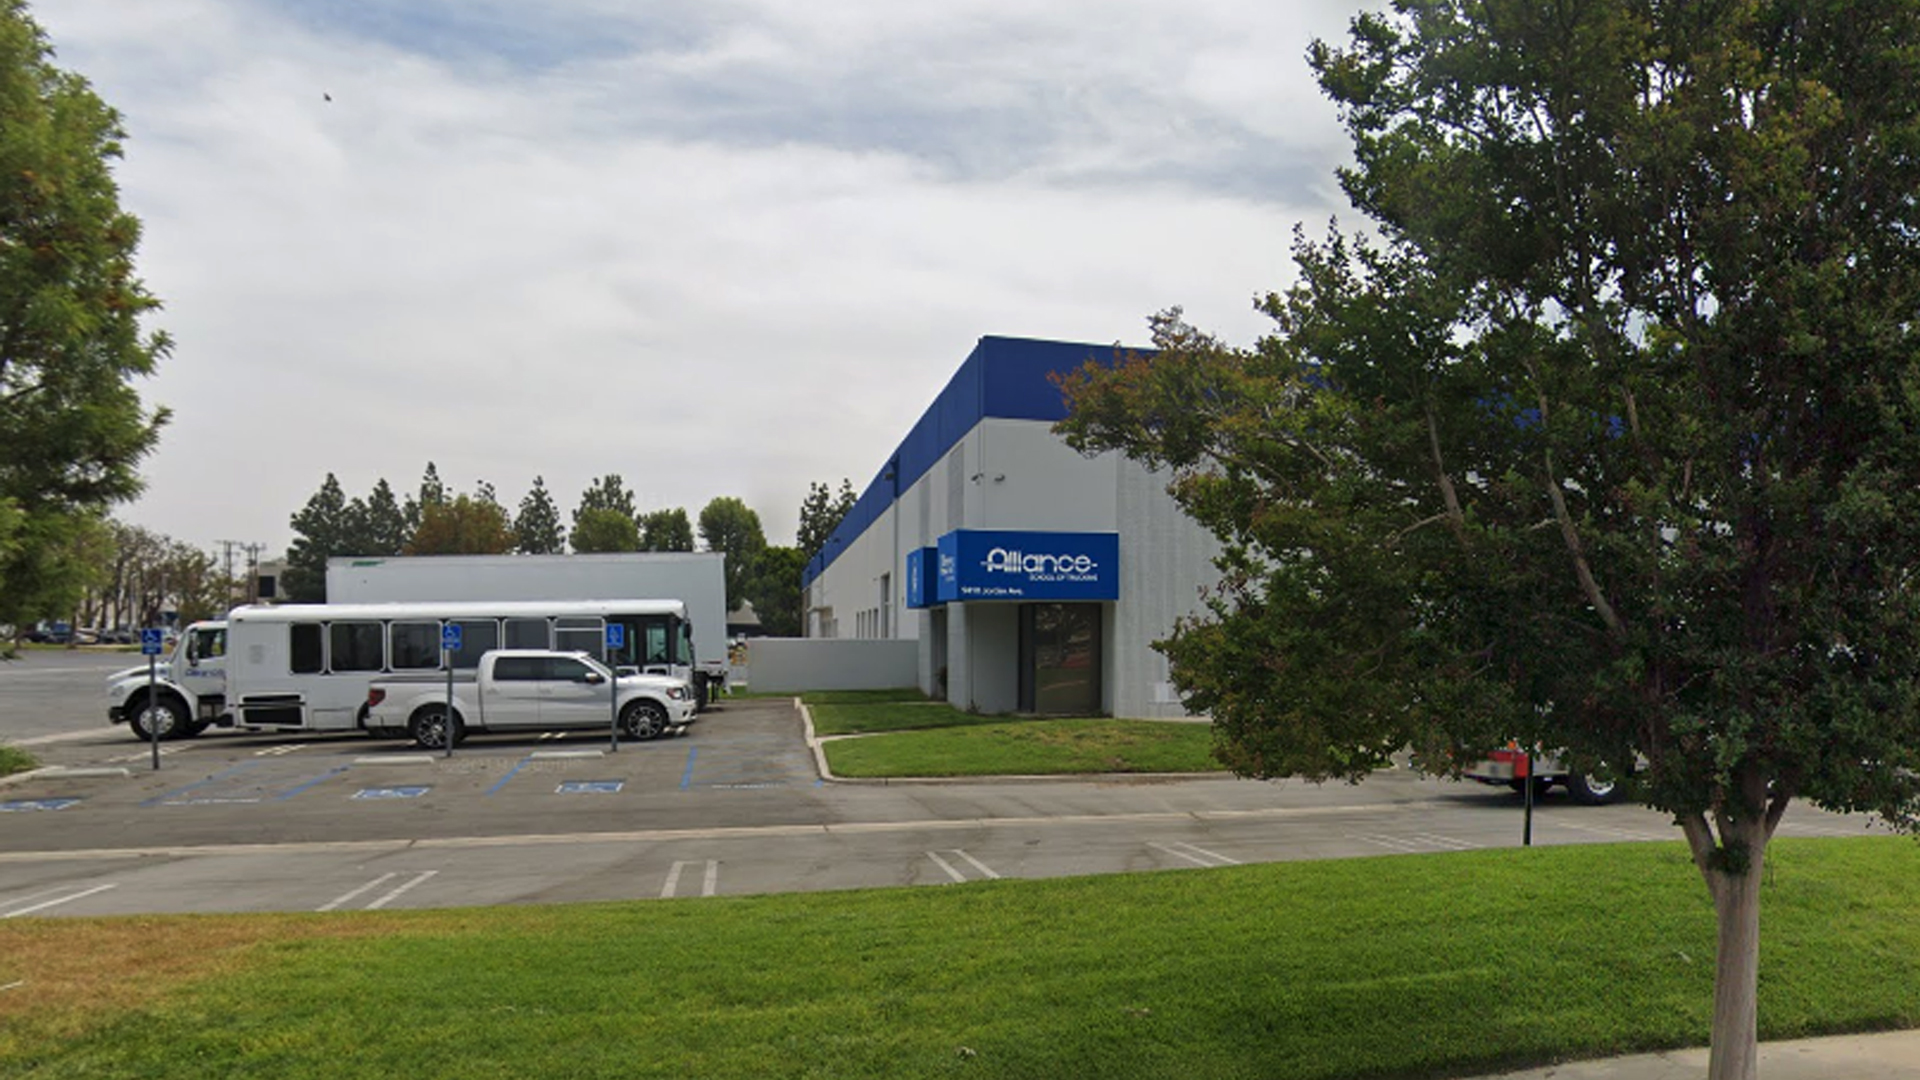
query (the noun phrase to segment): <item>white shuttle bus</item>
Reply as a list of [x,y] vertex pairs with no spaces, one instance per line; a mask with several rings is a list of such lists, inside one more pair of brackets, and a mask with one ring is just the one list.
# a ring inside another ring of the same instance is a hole
[[[371,681],[395,673],[446,671],[441,659],[442,628],[449,623],[461,628],[461,648],[451,656],[455,672],[472,672],[482,654],[495,649],[534,649],[584,652],[613,666],[690,681],[694,666],[691,625],[679,600],[599,600],[595,601],[433,602],[251,606],[236,607],[228,617],[226,702],[233,722],[245,728],[325,732],[361,729]],[[624,646],[609,656],[604,646],[609,622],[624,626]]]

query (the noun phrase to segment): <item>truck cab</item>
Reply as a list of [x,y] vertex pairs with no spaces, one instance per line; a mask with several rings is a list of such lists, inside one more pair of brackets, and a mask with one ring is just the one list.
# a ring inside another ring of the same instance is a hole
[[126,723],[134,737],[147,742],[157,733],[161,738],[190,738],[213,725],[229,726],[232,721],[227,708],[226,656],[228,623],[222,619],[191,623],[180,636],[170,657],[160,658],[151,673],[147,664],[118,671],[107,679],[108,715],[110,723]]

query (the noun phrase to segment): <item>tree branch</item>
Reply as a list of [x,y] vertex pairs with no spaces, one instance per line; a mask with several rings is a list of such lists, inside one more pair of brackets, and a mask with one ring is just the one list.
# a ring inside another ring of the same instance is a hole
[[1713,859],[1717,849],[1715,838],[1704,813],[1695,812],[1677,815],[1677,822],[1681,827],[1688,842],[1694,864],[1702,874],[1712,896],[1718,901],[1720,889]]
[[1465,526],[1464,513],[1454,486],[1444,464],[1437,426],[1437,422],[1430,405],[1424,410],[1436,475],[1446,508],[1445,518],[1451,531],[1463,549],[1467,549],[1469,545]]

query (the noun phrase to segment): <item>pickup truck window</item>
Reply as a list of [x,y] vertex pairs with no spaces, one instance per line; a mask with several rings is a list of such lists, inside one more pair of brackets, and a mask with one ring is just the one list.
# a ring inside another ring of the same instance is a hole
[[290,671],[296,674],[316,674],[324,671],[323,631],[320,623],[291,623],[289,629]]
[[550,647],[547,621],[543,619],[523,619],[506,619],[506,631],[504,647],[512,649],[546,649]]
[[496,682],[519,681],[538,681],[544,677],[544,658],[534,657],[500,657],[495,660],[492,679]]
[[438,669],[439,665],[439,624],[435,622],[395,622],[390,625],[389,638],[393,669],[400,670]]
[[331,672],[359,671],[380,671],[384,665],[382,624],[375,622],[337,622],[330,624]]
[[578,659],[563,657],[548,658],[550,667],[548,678],[558,681],[585,683],[592,669]]

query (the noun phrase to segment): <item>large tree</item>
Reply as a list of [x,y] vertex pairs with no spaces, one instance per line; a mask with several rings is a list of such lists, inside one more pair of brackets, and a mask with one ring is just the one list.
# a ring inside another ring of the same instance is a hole
[[102,532],[106,507],[139,493],[138,463],[154,446],[168,412],[144,409],[131,382],[150,373],[171,346],[164,334],[143,332],[139,320],[159,305],[132,272],[141,225],[120,207],[111,169],[124,137],[119,115],[96,96],[82,77],[53,66],[51,46],[20,0],[0,0],[0,623],[23,625],[46,616],[67,614],[102,567],[84,563],[85,540]]
[[536,476],[528,493],[521,501],[513,523],[517,551],[524,554],[559,554],[565,551],[565,532],[560,522],[558,508],[542,477]]
[[800,506],[797,547],[808,559],[818,553],[858,499],[849,479],[843,478],[837,495],[830,492],[826,484],[818,482],[810,482],[808,493]]
[[690,552],[694,550],[694,530],[685,508],[675,507],[646,513],[640,520],[640,550],[654,552]]
[[764,548],[755,556],[746,592],[764,631],[769,635],[783,637],[799,637],[802,629],[802,592],[801,581],[808,558],[796,547],[770,546]]
[[574,551],[580,554],[630,552],[640,550],[640,534],[632,518],[615,509],[607,507],[587,507],[575,515],[575,525],[569,537]]
[[355,525],[344,492],[335,475],[328,473],[321,487],[289,521],[295,537],[285,557],[286,567],[282,581],[289,599],[297,603],[325,602],[327,561],[335,555],[356,554],[346,549],[352,544]]
[[725,554],[725,576],[726,604],[729,611],[736,610],[747,596],[747,586],[752,577],[756,558],[767,545],[758,515],[737,497],[723,496],[711,500],[699,515],[698,524],[700,535],[708,550]]
[[424,503],[420,526],[415,529],[404,550],[407,555],[465,554],[504,554],[513,550],[515,539],[507,513],[491,496],[490,491],[484,489],[472,496],[463,494],[434,503]]
[[1761,868],[1768,841],[1795,799],[1914,827],[1920,803],[1920,475],[1920,95],[1920,3],[1554,4],[1396,0],[1390,12],[1356,18],[1348,46],[1315,45],[1311,61],[1352,135],[1355,159],[1341,181],[1376,239],[1297,241],[1298,286],[1264,303],[1278,331],[1249,351],[1230,348],[1168,315],[1154,321],[1159,352],[1070,379],[1069,440],[1174,468],[1174,497],[1228,547],[1207,616],[1182,622],[1163,645],[1189,707],[1212,714],[1222,758],[1244,775],[1358,778],[1408,743],[1436,762],[1467,759],[1508,736],[1566,752],[1578,769],[1635,770],[1629,790],[1681,824],[1720,925],[1710,1077],[1754,1077]]

